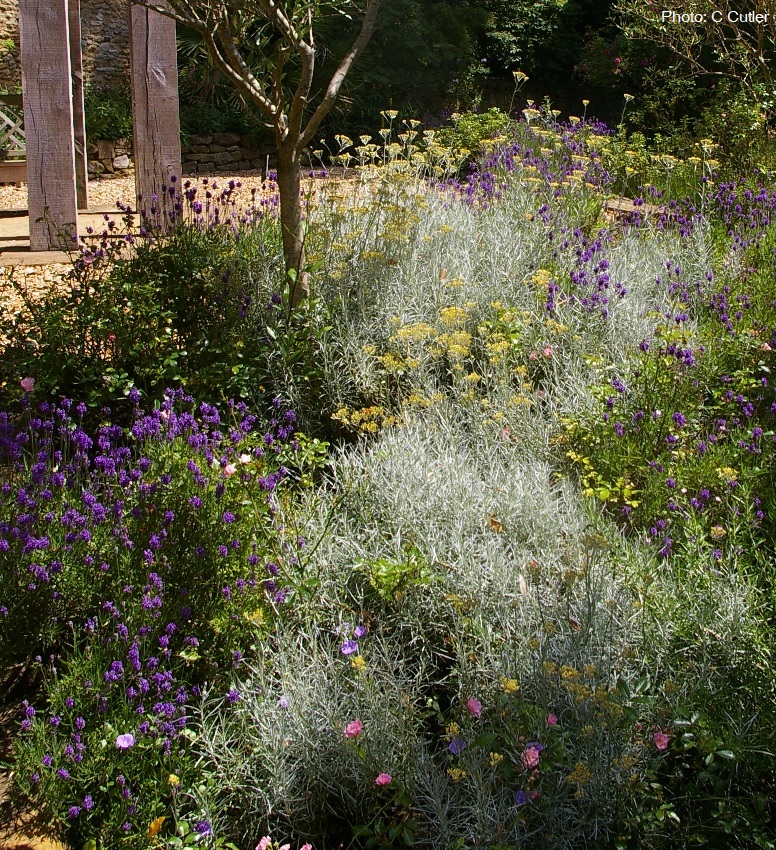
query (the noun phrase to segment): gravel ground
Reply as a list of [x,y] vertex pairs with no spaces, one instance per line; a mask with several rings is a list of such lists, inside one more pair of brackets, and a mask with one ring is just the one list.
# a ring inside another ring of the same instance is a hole
[[[114,178],[89,181],[89,207],[100,207],[115,206],[117,200],[135,207],[134,173],[131,172],[125,176]],[[232,179],[241,181],[246,189],[261,188],[263,180],[261,171],[249,171],[232,175],[224,173],[194,176],[186,178],[198,183],[204,176],[222,186]],[[27,184],[19,185],[0,185],[0,209],[27,209]]]

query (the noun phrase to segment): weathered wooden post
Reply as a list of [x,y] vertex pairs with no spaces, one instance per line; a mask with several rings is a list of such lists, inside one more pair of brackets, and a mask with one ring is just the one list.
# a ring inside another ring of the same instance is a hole
[[77,203],[78,209],[86,209],[88,205],[88,169],[84,103],[84,85],[81,34],[80,0],[68,0],[70,57],[72,73],[73,123],[74,137]]
[[[138,5],[130,4],[130,52],[133,113],[133,142],[135,161],[136,187],[139,209],[151,215],[151,207],[156,206],[161,214],[163,207],[171,208],[169,195],[165,206],[162,202],[162,185],[170,186],[170,176],[181,177],[180,129],[177,68],[176,24],[172,18]],[[159,202],[154,204],[153,195],[159,196]],[[163,228],[170,222],[166,219]]]
[[19,0],[20,48],[25,131],[26,136],[28,185],[28,200],[31,251],[49,250],[58,247],[58,231],[67,231],[77,236],[77,211],[71,73],[67,0]]

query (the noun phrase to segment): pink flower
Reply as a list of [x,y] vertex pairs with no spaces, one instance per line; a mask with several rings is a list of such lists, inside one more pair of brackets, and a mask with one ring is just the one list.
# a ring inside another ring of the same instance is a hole
[[344,732],[346,738],[353,739],[359,736],[363,730],[363,724],[358,718],[347,725]]
[[521,760],[524,769],[532,769],[538,767],[540,758],[540,750],[536,747],[528,747],[522,755]]
[[653,736],[653,742],[658,751],[665,751],[668,747],[670,740],[669,736],[661,731],[657,731]]
[[310,843],[306,843],[299,849],[302,850],[312,850],[312,846]]
[[118,735],[116,739],[116,747],[121,750],[128,750],[134,745],[135,741],[134,737],[131,733],[127,733]]
[[534,351],[531,351],[529,355],[529,360],[531,361],[535,361],[538,357],[538,352]]
[[237,470],[235,464],[227,464],[224,468],[223,472],[226,477],[231,476],[235,474]]
[[255,850],[268,850],[271,845],[271,840],[269,836],[264,836],[260,841]]
[[474,697],[470,697],[467,701],[467,708],[471,715],[479,718],[481,714],[482,710],[482,705],[480,701]]
[[546,346],[543,350],[543,354],[545,358],[551,358],[553,355],[553,350],[552,346]]
[[20,384],[25,393],[29,393],[33,391],[35,383],[34,379],[30,377],[25,378],[21,379]]
[[385,773],[380,773],[376,778],[375,783],[379,786],[385,786],[389,785],[392,781],[392,775]]
[[549,713],[546,719],[547,725],[551,727],[557,725],[558,721],[557,716],[553,713]]

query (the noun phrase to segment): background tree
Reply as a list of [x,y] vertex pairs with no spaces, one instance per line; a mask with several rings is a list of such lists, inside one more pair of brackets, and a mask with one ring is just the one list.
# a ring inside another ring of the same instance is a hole
[[[773,82],[772,62],[776,51],[776,0],[754,0],[739,12],[722,9],[715,0],[695,0],[691,4],[670,0],[659,7],[641,0],[618,0],[615,6],[620,26],[627,37],[651,42],[671,51],[697,75],[704,76],[712,75],[737,80],[744,88],[753,89],[763,83],[772,88]],[[695,22],[686,22],[668,17],[673,13],[679,15],[691,13],[697,16]],[[752,13],[754,20],[740,20]]]
[[[211,61],[249,104],[257,108],[265,127],[272,131],[277,149],[277,163],[281,226],[285,266],[289,281],[291,306],[297,306],[309,291],[304,248],[304,221],[300,194],[302,153],[314,139],[322,122],[337,101],[343,82],[372,35],[382,0],[210,0],[168,0],[167,6],[142,1],[147,7],[172,17],[201,36]],[[360,15],[361,23],[354,38],[319,91],[312,92],[320,47],[315,40],[322,19],[340,16],[347,22]]]

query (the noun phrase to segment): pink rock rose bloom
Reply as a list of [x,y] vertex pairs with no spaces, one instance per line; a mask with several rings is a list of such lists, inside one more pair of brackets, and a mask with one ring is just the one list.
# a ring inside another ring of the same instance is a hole
[[668,747],[670,740],[669,736],[661,731],[657,731],[653,736],[653,742],[658,751],[665,751]]
[[33,391],[35,383],[34,379],[30,377],[24,377],[20,382],[21,388],[25,391],[23,392],[29,393]]
[[540,758],[540,752],[538,748],[534,747],[530,747],[526,749],[521,758],[522,765],[526,769],[532,769],[538,767]]
[[557,716],[553,713],[548,713],[546,720],[547,725],[551,727],[557,725],[558,721]]
[[467,701],[467,708],[471,715],[475,717],[480,717],[482,710],[482,705],[480,701],[474,697],[470,697]]
[[354,739],[360,735],[363,730],[363,724],[358,718],[347,725],[344,731],[345,737],[350,739]]
[[392,775],[385,773],[380,773],[376,778],[375,783],[379,786],[385,786],[389,785],[392,781]]

